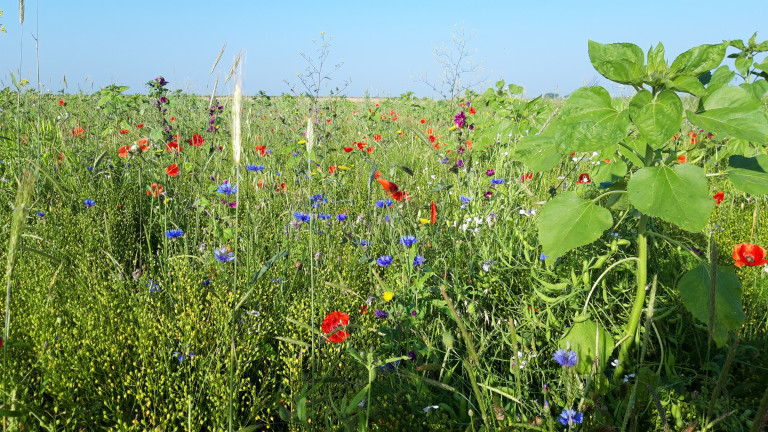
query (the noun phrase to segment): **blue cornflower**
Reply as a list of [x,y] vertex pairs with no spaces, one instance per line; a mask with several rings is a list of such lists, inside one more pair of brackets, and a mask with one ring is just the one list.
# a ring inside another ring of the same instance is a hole
[[45,213],[41,211],[39,211],[38,210],[37,215],[42,218],[43,217],[45,216]]
[[336,217],[339,222],[342,222],[347,219],[348,216],[346,214],[342,213],[341,213],[336,216]]
[[578,355],[573,351],[569,349],[567,350],[560,349],[555,352],[553,359],[557,362],[562,366],[567,367],[576,366],[578,363]]
[[377,308],[374,312],[377,318],[384,319],[388,318],[389,317],[389,313],[378,309]]
[[384,365],[378,367],[379,372],[385,373],[395,371],[397,367],[400,363],[400,360],[398,360],[394,362],[389,362]]
[[400,243],[407,247],[411,246],[418,241],[416,237],[412,235],[408,235],[400,238]]
[[332,215],[330,214],[324,214],[320,213],[319,215],[318,213],[318,219],[322,220],[326,220],[332,218]]
[[237,187],[236,185],[232,185],[228,180],[224,180],[224,181],[217,189],[217,193],[225,194],[226,195],[230,195],[237,192]]
[[327,198],[323,197],[323,195],[322,194],[313,195],[310,199],[312,203],[312,208],[319,206],[328,202]]
[[294,211],[294,216],[298,221],[303,222],[309,222],[311,217],[312,216],[303,212],[296,211],[295,213]]
[[546,255],[543,253],[541,253],[539,258],[540,258],[541,261],[545,261],[549,256],[550,255]]
[[157,283],[153,282],[150,278],[145,285],[145,286],[149,287],[149,292],[152,293],[157,293],[162,292],[162,290]]
[[390,199],[387,199],[385,203],[388,207],[392,206],[394,203],[394,201]]
[[272,154],[273,152],[273,150],[271,149],[269,149],[265,152],[268,154]]
[[174,351],[173,355],[180,363],[187,359],[187,358],[191,359],[195,357],[195,353],[190,350],[186,353],[185,353],[181,351]]
[[572,409],[568,408],[563,411],[558,418],[558,420],[561,424],[566,426],[570,424],[581,424],[583,420],[583,414]]
[[467,197],[462,195],[461,194],[460,199],[462,203],[463,204],[459,207],[462,209],[464,209],[465,208],[467,203],[468,203],[474,198],[470,197]]
[[223,263],[234,261],[235,259],[234,253],[230,251],[229,248],[224,247],[214,250],[214,255],[216,259]]
[[492,179],[491,182],[491,184],[496,185],[500,185],[504,184],[504,179]]
[[295,157],[299,156],[299,153],[298,152],[294,152],[293,151],[292,156]]
[[388,255],[384,255],[386,256],[382,256],[377,259],[377,264],[382,267],[386,267],[392,264],[392,257]]
[[89,208],[95,205],[96,204],[94,200],[87,199],[89,200],[84,200],[84,203],[87,208]]
[[171,239],[181,237],[184,233],[185,232],[181,229],[171,229],[173,230],[166,231],[165,234],[167,238]]
[[414,267],[422,265],[425,261],[424,257],[420,255],[416,255],[418,256],[414,257],[413,264]]
[[441,160],[441,164],[447,164],[449,160],[449,159],[450,158],[446,157]]
[[372,243],[366,240],[361,240],[360,243],[361,246],[370,246],[371,244]]
[[377,200],[375,203],[376,207],[380,208],[384,208],[385,206],[386,205],[384,200]]
[[246,167],[248,171],[259,172],[263,170],[264,170],[264,166],[262,165],[257,166],[252,164],[248,165]]
[[209,279],[204,279],[206,280],[202,281],[202,285],[204,286],[208,286],[211,282],[211,280]]
[[387,214],[387,216],[385,216],[385,222],[388,223],[390,222],[390,218]]

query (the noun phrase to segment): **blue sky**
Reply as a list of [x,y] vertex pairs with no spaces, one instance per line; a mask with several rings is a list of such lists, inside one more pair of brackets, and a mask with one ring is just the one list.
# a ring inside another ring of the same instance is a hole
[[[19,75],[19,44],[23,45],[21,77],[36,82],[35,33],[39,38],[40,80],[45,91],[57,92],[65,88],[63,78],[67,79],[66,93],[95,91],[109,84],[128,85],[132,92],[146,92],[145,82],[162,74],[173,88],[196,93],[210,93],[217,73],[225,77],[238,51],[245,50],[243,76],[244,92],[255,95],[260,89],[273,96],[291,91],[284,79],[297,84],[296,75],[307,68],[300,51],[312,57],[321,32],[332,37],[328,64],[345,63],[332,77],[333,88],[350,79],[347,96],[396,96],[411,90],[418,96],[437,96],[417,78],[425,76],[438,85],[441,68],[434,60],[435,47],[451,47],[451,35],[465,32],[473,64],[482,66],[481,77],[487,77],[489,85],[500,79],[523,86],[528,97],[548,92],[566,94],[594,79],[616,94],[621,90],[613,87],[596,73],[588,60],[587,45],[589,38],[602,43],[631,42],[646,50],[660,41],[665,45],[668,61],[693,46],[733,39],[747,39],[758,30],[758,41],[768,39],[765,18],[768,14],[768,2],[754,2],[739,8],[712,1],[539,1],[535,2],[485,1],[471,7],[469,2],[393,1],[236,1],[216,2],[184,1],[46,1],[27,0],[23,32],[19,24],[18,1],[0,1],[0,21],[9,33],[0,35],[0,86],[10,86],[10,72]],[[213,76],[208,74],[220,49],[226,42],[227,48]],[[231,84],[219,92],[231,92]]]

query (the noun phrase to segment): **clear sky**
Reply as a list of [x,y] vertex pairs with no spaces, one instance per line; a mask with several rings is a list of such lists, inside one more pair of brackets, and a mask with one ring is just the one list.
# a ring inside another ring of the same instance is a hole
[[[631,42],[646,50],[660,41],[665,45],[668,61],[693,46],[733,39],[747,39],[758,30],[758,41],[768,39],[768,1],[728,4],[721,1],[657,1],[464,1],[313,1],[293,0],[271,1],[149,1],[145,0],[115,1],[27,1],[23,31],[19,23],[18,1],[0,1],[0,22],[9,33],[0,35],[0,87],[11,86],[10,72],[19,75],[19,45],[24,45],[20,77],[36,82],[35,34],[39,41],[40,80],[45,91],[57,92],[67,85],[66,92],[92,92],[110,84],[128,85],[132,92],[146,92],[144,83],[161,74],[170,82],[170,88],[197,93],[210,93],[217,73],[225,77],[238,51],[245,50],[243,80],[246,95],[262,90],[271,96],[291,92],[284,79],[297,84],[296,75],[307,68],[300,51],[313,58],[321,31],[332,37],[328,64],[345,63],[333,76],[332,87],[351,79],[346,96],[396,96],[411,90],[418,96],[437,96],[417,78],[425,76],[439,86],[441,67],[435,63],[435,47],[451,47],[451,34],[465,33],[474,63],[491,84],[500,78],[525,87],[527,97],[553,91],[564,95],[592,81],[611,87],[591,66],[586,49],[589,38],[602,43]],[[223,44],[228,45],[213,76],[209,72]],[[232,92],[231,83],[220,92]]]

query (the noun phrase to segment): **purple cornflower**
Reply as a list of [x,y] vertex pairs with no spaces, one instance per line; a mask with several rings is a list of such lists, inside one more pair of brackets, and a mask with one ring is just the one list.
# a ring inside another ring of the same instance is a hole
[[458,168],[462,168],[464,167],[464,163],[463,160],[459,159],[459,161],[458,159],[456,165]]
[[581,424],[583,420],[583,414],[572,409],[568,408],[563,411],[558,418],[558,420],[562,425],[567,426],[570,424]]
[[388,318],[389,317],[389,313],[378,309],[377,308],[374,312],[377,318],[384,319]]
[[386,256],[382,256],[377,259],[377,265],[381,266],[382,267],[386,267],[392,264],[392,257],[388,255],[384,255]]
[[400,243],[407,247],[411,246],[418,241],[416,237],[412,235],[408,235],[400,238]]
[[223,263],[234,261],[235,259],[234,253],[230,251],[229,248],[224,247],[214,250],[214,255],[216,259]]
[[347,219],[348,216],[346,214],[342,213],[341,213],[336,216],[336,217],[339,222],[342,222]]
[[567,350],[560,349],[555,352],[553,359],[563,367],[570,367],[578,365],[578,358],[577,354],[573,351],[569,349]]

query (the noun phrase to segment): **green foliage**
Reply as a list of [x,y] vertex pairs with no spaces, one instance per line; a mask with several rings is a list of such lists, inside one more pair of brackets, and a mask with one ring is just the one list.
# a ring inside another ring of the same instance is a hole
[[600,237],[605,230],[611,227],[613,220],[609,211],[581,198],[575,192],[566,192],[549,201],[542,209],[539,221],[539,240],[542,245],[545,255],[548,255],[547,262],[552,262],[571,249],[588,244]]

